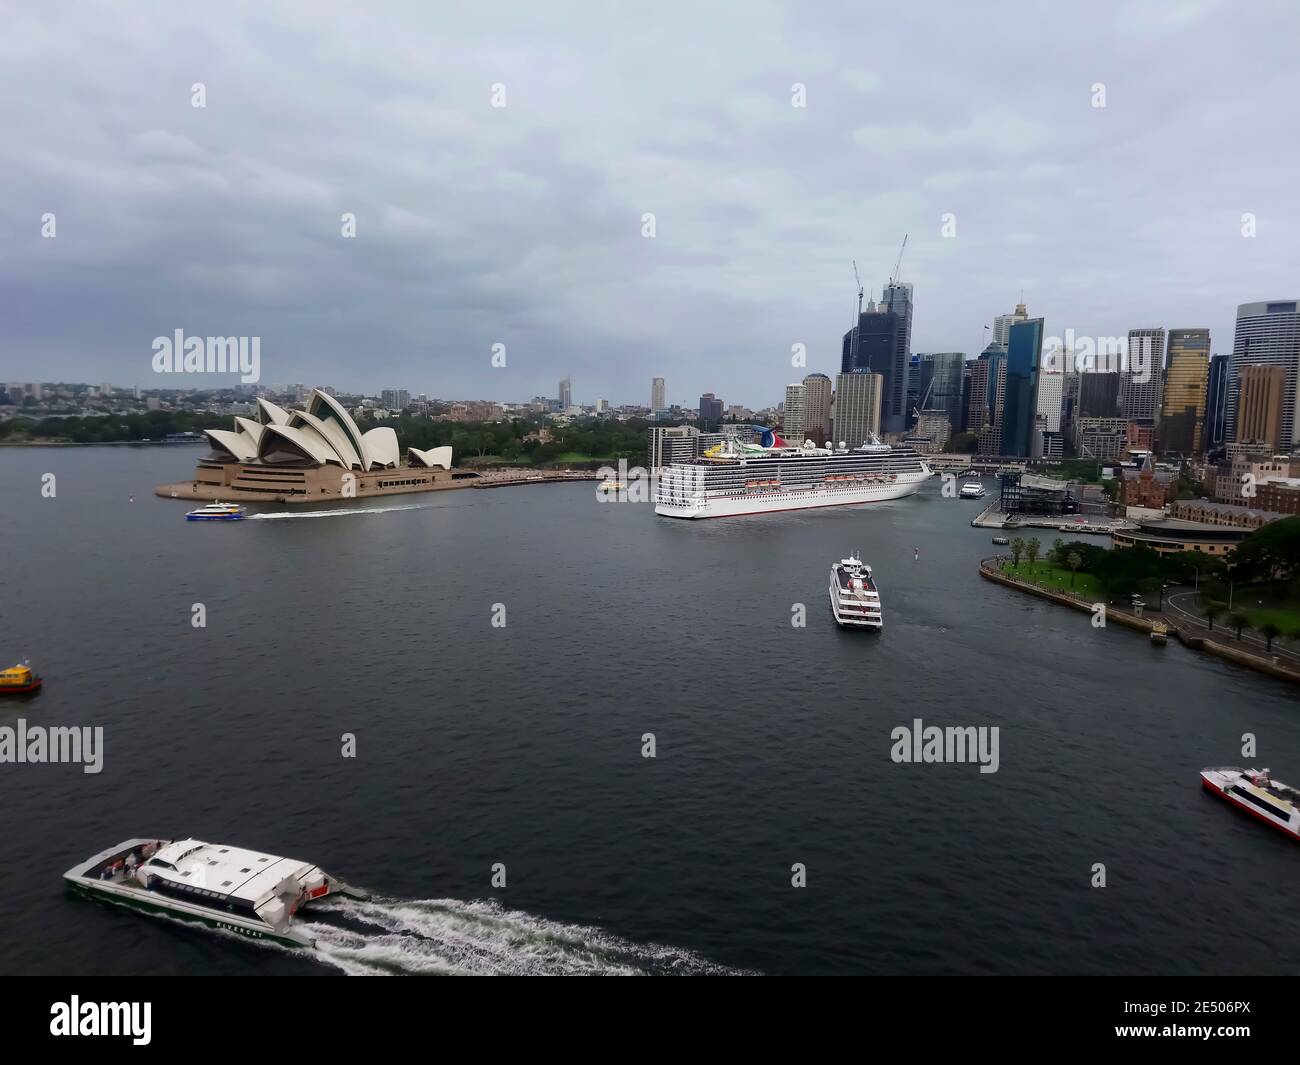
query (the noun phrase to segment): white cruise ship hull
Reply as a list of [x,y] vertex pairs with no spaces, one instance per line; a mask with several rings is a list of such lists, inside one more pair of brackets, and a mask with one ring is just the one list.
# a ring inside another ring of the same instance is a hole
[[896,480],[830,487],[781,489],[732,495],[717,495],[689,498],[681,504],[661,501],[655,505],[655,514],[686,519],[741,516],[784,511],[858,505],[901,498],[914,494],[928,478],[929,473],[898,473]]

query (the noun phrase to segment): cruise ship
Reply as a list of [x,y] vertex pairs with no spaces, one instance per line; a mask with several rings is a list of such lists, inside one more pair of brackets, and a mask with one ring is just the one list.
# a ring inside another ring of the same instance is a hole
[[313,864],[296,860],[193,839],[172,840],[129,839],[78,864],[64,874],[65,881],[75,890],[152,914],[160,914],[290,946],[312,946],[315,938],[293,921],[300,906],[329,894],[353,894]]
[[1271,779],[1268,768],[1260,770],[1231,767],[1212,767],[1202,770],[1201,776],[1204,789],[1281,831],[1294,840],[1300,840],[1300,791]]
[[771,430],[766,430],[759,445],[730,439],[711,449],[700,459],[666,465],[660,471],[655,494],[655,514],[688,519],[750,515],[778,511],[854,505],[894,499],[914,494],[933,473],[915,450],[907,447],[892,447],[874,440],[852,450],[842,444],[833,450],[812,445],[791,446]]

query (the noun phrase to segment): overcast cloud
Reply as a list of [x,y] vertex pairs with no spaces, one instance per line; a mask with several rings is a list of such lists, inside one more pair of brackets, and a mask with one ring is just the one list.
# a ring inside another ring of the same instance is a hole
[[[0,379],[169,385],[150,371],[152,338],[173,333],[261,336],[263,383],[304,382],[372,393],[389,386],[445,398],[530,399],[571,373],[576,401],[648,402],[650,377],[666,377],[669,401],[693,406],[702,390],[755,407],[780,401],[794,343],[807,345],[809,369],[835,374],[855,299],[851,259],[877,294],[909,232],[901,277],[915,284],[914,351],[980,351],[984,326],[1023,298],[1052,334],[1119,335],[1136,326],[1209,326],[1215,351],[1229,351],[1237,303],[1300,296],[1297,262],[1297,9],[1289,3],[715,4],[691,3],[319,4],[5,4],[0,105]],[[356,213],[357,238],[340,236],[342,213]],[[490,367],[495,342],[507,344],[507,368]],[[57,238],[41,238],[44,213],[56,214]],[[207,107],[190,106],[193,83],[206,86]],[[943,214],[956,215],[956,238],[940,236]],[[791,106],[793,84],[806,85],[807,108]],[[505,84],[507,107],[491,107],[493,84]],[[1258,236],[1242,238],[1244,213],[1256,215]],[[644,212],[655,213],[657,236],[641,236]],[[1106,107],[1092,107],[1094,83],[1104,83]]]

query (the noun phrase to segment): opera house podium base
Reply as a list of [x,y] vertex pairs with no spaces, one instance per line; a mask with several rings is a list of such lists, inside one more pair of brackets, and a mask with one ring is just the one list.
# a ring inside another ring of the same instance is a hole
[[362,498],[468,487],[481,480],[476,472],[454,469],[403,467],[365,472],[344,470],[334,465],[311,467],[276,467],[263,464],[219,463],[199,463],[194,480],[160,485],[154,490],[158,496],[193,501],[214,501],[280,503],[320,503],[352,498]]

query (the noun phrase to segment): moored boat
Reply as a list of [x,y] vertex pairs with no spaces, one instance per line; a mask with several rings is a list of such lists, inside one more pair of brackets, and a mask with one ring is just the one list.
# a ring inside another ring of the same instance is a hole
[[0,671],[0,695],[6,694],[17,695],[34,693],[40,689],[44,679],[32,670],[28,661]]
[[308,903],[331,894],[350,894],[341,884],[310,863],[193,839],[170,840],[128,839],[67,870],[63,878],[73,890],[151,914],[168,916],[290,946],[314,946],[314,936],[293,921],[299,909]]
[[245,509],[242,505],[227,503],[215,502],[201,507],[187,513],[186,517],[187,521],[240,520],[246,518]]
[[831,565],[829,595],[833,615],[839,626],[846,627],[882,629],[883,621],[879,592],[874,580],[872,569],[855,554]]
[[962,485],[959,494],[961,498],[981,498],[987,493],[982,483],[978,481],[971,481]]
[[1231,767],[1212,767],[1202,770],[1201,776],[1204,789],[1283,832],[1293,839],[1300,839],[1300,791],[1271,779],[1268,768],[1260,770]]

